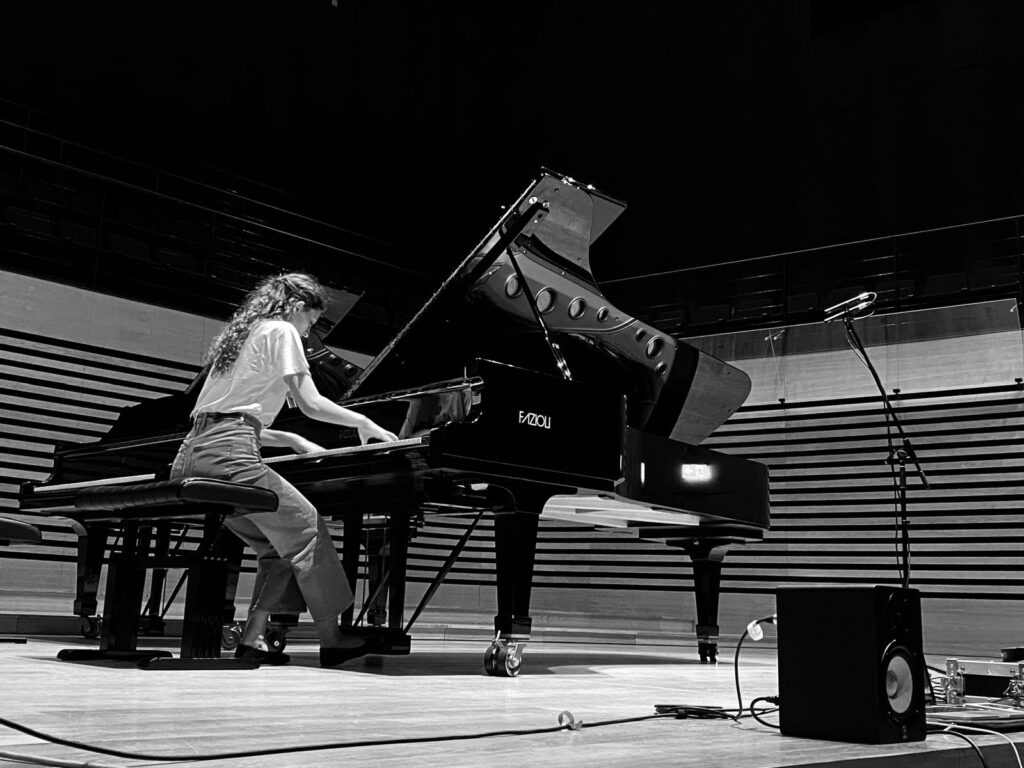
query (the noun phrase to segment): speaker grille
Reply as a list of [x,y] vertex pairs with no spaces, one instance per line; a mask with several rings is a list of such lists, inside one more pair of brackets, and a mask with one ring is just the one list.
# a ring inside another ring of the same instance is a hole
[[884,684],[890,716],[898,720],[903,720],[914,714],[914,677],[912,669],[913,657],[908,649],[901,647],[888,649],[885,655]]

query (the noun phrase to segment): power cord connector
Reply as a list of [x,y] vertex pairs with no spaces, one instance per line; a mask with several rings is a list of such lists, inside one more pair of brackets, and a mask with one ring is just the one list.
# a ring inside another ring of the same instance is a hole
[[754,620],[749,623],[738,641],[734,657],[734,668],[735,682],[739,711],[743,712],[746,708],[743,703],[740,690],[739,677],[739,656],[744,640],[749,636],[754,641],[758,641],[764,638],[764,633],[761,625],[765,623],[778,625],[778,621],[777,614],[773,614]]

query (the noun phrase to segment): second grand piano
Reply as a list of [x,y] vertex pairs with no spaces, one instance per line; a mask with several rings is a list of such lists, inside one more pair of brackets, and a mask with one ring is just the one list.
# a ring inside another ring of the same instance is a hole
[[[303,433],[330,449],[322,453],[267,459],[328,516],[344,521],[343,560],[353,582],[367,525],[387,539],[370,559],[370,597],[364,602],[362,631],[375,636],[377,652],[406,652],[410,629],[468,537],[471,526],[407,621],[405,613],[405,576],[409,540],[418,520],[428,513],[495,516],[496,638],[484,654],[489,674],[516,676],[531,629],[530,602],[540,514],[590,525],[626,524],[645,538],[661,539],[688,552],[694,565],[698,645],[702,661],[717,655],[717,610],[722,556],[727,547],[761,537],[769,525],[767,469],[759,464],[699,447],[699,443],[734,412],[749,393],[750,380],[740,371],[673,338],[615,308],[598,290],[590,268],[589,247],[623,210],[623,204],[569,178],[542,171],[386,348],[362,369],[330,361],[314,367],[314,376],[334,374],[342,405],[362,411],[400,436],[397,444],[353,446],[344,433],[286,414],[274,426]],[[181,434],[126,436],[115,431],[105,441],[61,454],[51,479],[25,493],[25,509],[44,510],[89,484],[147,472],[157,475],[172,457]],[[345,347],[347,328],[341,322],[323,342]]]

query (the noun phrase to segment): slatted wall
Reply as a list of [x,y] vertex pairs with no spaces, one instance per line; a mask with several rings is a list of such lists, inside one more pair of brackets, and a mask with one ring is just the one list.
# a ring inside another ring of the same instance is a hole
[[[106,348],[17,329],[0,327],[0,513],[16,511],[19,483],[45,480],[53,469],[54,447],[90,443],[104,436],[122,409],[143,401],[182,391],[197,373],[197,366],[170,362],[158,357]],[[0,548],[0,582],[9,611],[57,611],[70,615],[71,604],[66,591],[74,589],[76,537],[65,523],[56,520],[38,525],[43,535],[42,545],[18,545]]]
[[[744,547],[730,557],[724,578],[727,591],[765,592],[777,585],[815,583],[848,584],[899,583],[895,481],[888,460],[888,435],[898,447],[900,438],[887,424],[878,398],[859,397],[745,407],[706,442],[707,446],[762,461],[771,469],[772,530],[763,542]],[[1019,544],[1024,540],[1024,388],[1012,385],[902,393],[892,401],[931,484],[926,491],[908,463],[907,494],[911,557],[911,583],[924,597],[981,600],[1024,600],[1024,555]]]
[[161,397],[183,391],[198,372],[198,366],[170,363],[155,356],[129,353],[8,328],[0,328],[0,465],[4,473],[0,488],[0,508],[17,508],[18,485],[24,481],[46,480],[52,469],[54,447],[59,444],[70,447],[95,441],[107,432],[122,410],[145,400]]

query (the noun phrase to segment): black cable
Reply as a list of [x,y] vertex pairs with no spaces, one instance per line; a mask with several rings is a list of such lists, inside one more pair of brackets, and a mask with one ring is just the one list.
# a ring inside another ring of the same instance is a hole
[[728,710],[719,707],[709,706],[675,705],[662,705],[655,705],[655,711],[659,714],[671,714],[677,719],[728,719],[735,720],[738,718]]
[[656,719],[675,718],[676,714],[656,714],[602,721],[589,724],[574,720],[570,713],[564,712],[558,717],[561,724],[564,715],[568,715],[564,724],[546,728],[492,731],[472,734],[458,734],[435,736],[341,742],[220,753],[205,755],[190,754],[184,755],[157,755],[129,752],[91,745],[50,735],[0,717],[0,725],[47,742],[95,753],[136,760],[175,761],[191,761],[196,762],[223,759],[231,759],[336,749],[469,740],[503,736],[535,735],[570,730],[602,727]]
[[947,734],[956,736],[968,742],[977,754],[983,768],[988,768],[988,764],[980,748],[974,740],[964,734],[952,730],[948,730],[944,729],[929,729],[927,733],[943,734]]
[[745,629],[738,642],[734,657],[734,675],[738,706],[739,716],[748,709],[743,704],[740,688],[739,677],[739,654],[744,640],[749,634],[750,626],[758,625],[765,622],[774,624],[777,617],[773,614],[751,622]]
[[739,678],[739,654],[744,640],[748,635],[748,629],[745,629],[738,641],[734,657],[734,673],[735,685],[738,703],[738,709],[741,714],[745,709],[741,696]]
[[770,714],[778,711],[778,706],[770,709],[762,710],[759,714],[755,709],[755,704],[761,701],[768,701],[769,703],[776,704],[779,702],[779,697],[776,696],[756,697],[750,704],[748,710],[751,716],[759,723],[770,728],[779,729],[780,726],[763,720],[759,715]]
[[672,714],[678,719],[723,719],[732,720],[736,722],[751,717],[769,727],[777,728],[779,727],[759,719],[761,716],[773,714],[779,711],[779,707],[755,708],[755,704],[760,701],[778,702],[778,697],[774,696],[756,698],[747,709],[741,712],[736,710],[715,706],[671,705],[660,704],[655,706],[655,710],[660,714]]

